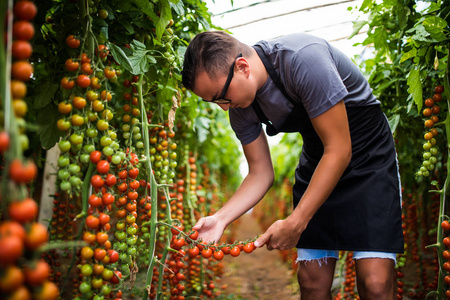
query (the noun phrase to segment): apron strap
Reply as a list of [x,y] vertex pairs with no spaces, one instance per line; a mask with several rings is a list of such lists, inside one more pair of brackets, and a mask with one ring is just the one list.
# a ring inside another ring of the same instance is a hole
[[[299,106],[301,104],[293,100],[287,93],[282,83],[278,74],[267,56],[259,45],[254,45],[253,47],[262,61],[269,75],[275,84],[278,88],[289,101],[295,106]],[[271,121],[270,121],[262,110],[256,98],[255,98],[251,105],[259,119],[262,123],[266,124],[266,131],[269,136],[275,135],[279,132],[273,125]]]
[[256,51],[263,63],[269,75],[275,84],[278,88],[289,101],[295,106],[299,104],[299,103],[295,101],[290,97],[286,91],[284,86],[278,74],[267,56],[259,45],[254,45],[253,47]]

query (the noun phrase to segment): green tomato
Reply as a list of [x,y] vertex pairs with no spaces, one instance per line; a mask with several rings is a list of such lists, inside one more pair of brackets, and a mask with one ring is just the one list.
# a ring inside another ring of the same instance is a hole
[[121,230],[125,229],[125,223],[121,221],[120,221],[116,223],[116,228],[117,230]]
[[69,180],[70,184],[75,187],[77,187],[81,186],[82,182],[80,178],[77,176],[71,176]]
[[123,252],[119,254],[119,260],[123,262],[127,260],[128,259],[128,255],[125,253]]
[[124,132],[123,135],[122,135],[125,140],[128,140],[130,137],[131,136],[129,132]]
[[105,298],[101,295],[97,295],[99,294],[95,295],[92,299],[93,300],[104,300]]
[[94,151],[95,151],[95,145],[89,144],[87,146],[86,144],[83,148],[85,152],[89,154]]
[[94,128],[90,128],[86,130],[86,134],[89,138],[93,138],[97,137],[98,134],[98,130]]
[[116,151],[118,151],[120,148],[120,146],[118,142],[114,141],[113,141],[110,146]]
[[109,156],[113,155],[114,151],[113,148],[112,148],[109,146],[105,146],[102,151],[102,152],[105,156]]
[[62,169],[58,171],[58,179],[63,180],[63,181],[68,179],[70,176],[70,175],[69,171],[65,169]]
[[126,233],[123,231],[116,231],[115,234],[115,238],[116,236],[117,240],[121,241],[125,239],[126,239]]
[[116,154],[112,156],[111,161],[113,164],[117,165],[121,163],[122,161],[121,157],[118,155]]
[[127,240],[127,244],[131,246],[136,244],[137,242],[137,237],[135,236],[130,236],[132,237],[128,237]]
[[106,136],[102,136],[102,138],[100,140],[101,147],[102,145],[103,147],[111,145],[112,141],[112,139],[110,137]]
[[117,139],[117,133],[115,131],[109,130],[108,129],[108,133],[111,139],[113,140]]
[[432,154],[430,152],[426,152],[424,153],[423,154],[423,159],[428,160],[431,156]]
[[77,145],[82,143],[83,141],[83,137],[81,135],[74,133],[69,137],[71,138],[69,138],[72,145]]
[[81,272],[83,276],[87,276],[85,277],[91,276],[91,275],[93,271],[93,270],[92,266],[88,264],[84,264],[81,268]]
[[62,153],[63,152],[67,152],[69,151],[71,147],[71,143],[67,140],[63,140],[59,142],[59,145],[58,145]]
[[105,19],[108,17],[108,11],[104,9],[100,9],[99,11],[98,9],[97,15],[100,17],[98,18]]
[[87,282],[82,282],[80,285],[79,289],[82,294],[85,294],[90,292],[91,290],[91,285]]
[[437,148],[433,147],[430,149],[431,156],[432,155],[434,156],[438,154],[438,152]]
[[127,251],[128,254],[132,256],[135,256],[137,252],[137,251],[136,247],[132,246],[133,247],[129,247]]
[[81,150],[83,145],[81,143],[79,144],[73,145],[72,150],[72,152],[76,153],[80,150]]
[[107,295],[111,294],[112,290],[110,286],[109,288],[109,285],[106,284],[102,286],[101,290],[101,294],[105,296],[109,296]]
[[127,230],[127,234],[130,235],[135,235],[137,231],[137,230],[136,228],[132,226],[128,226]]
[[140,132],[136,133],[133,134],[133,139],[138,140],[139,140],[143,137],[142,136]]
[[80,161],[84,164],[85,164],[89,163],[90,159],[90,155],[88,154],[81,154],[80,157]]
[[67,167],[70,163],[70,161],[69,157],[65,156],[60,156],[58,159],[58,166],[61,168]]
[[125,276],[125,277],[129,275],[130,273],[130,269],[128,265],[122,265],[122,268],[121,266],[123,276]]
[[70,174],[75,175],[79,173],[80,171],[80,166],[79,166],[75,164],[70,164],[69,166],[69,170]]
[[68,181],[65,180],[61,182],[60,185],[60,189],[63,191],[69,191],[71,188],[71,183]]
[[128,248],[127,243],[124,242],[120,242],[117,247],[118,252],[125,252]]
[[113,272],[113,271],[107,268],[106,267],[102,273],[102,278],[105,280],[110,280],[112,277],[114,273]]
[[126,159],[126,154],[122,151],[116,153],[120,156],[120,157],[122,160],[122,161]]

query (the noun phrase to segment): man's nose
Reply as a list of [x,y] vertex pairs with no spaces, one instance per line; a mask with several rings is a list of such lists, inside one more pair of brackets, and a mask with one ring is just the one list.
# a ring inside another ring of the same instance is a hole
[[229,109],[230,103],[226,103],[228,104],[217,104],[225,111],[227,111]]

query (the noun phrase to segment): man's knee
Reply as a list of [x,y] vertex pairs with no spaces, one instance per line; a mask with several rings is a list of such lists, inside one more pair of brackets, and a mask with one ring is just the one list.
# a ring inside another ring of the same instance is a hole
[[306,291],[327,290],[327,287],[331,288],[333,277],[334,264],[328,265],[328,261],[325,259],[319,259],[321,260],[307,261],[298,261],[299,266],[297,272],[297,277],[301,290]]
[[394,281],[391,277],[386,277],[376,276],[376,274],[372,274],[374,275],[366,276],[363,278],[358,278],[357,283],[358,287],[358,291],[362,294],[366,295],[367,299],[386,299],[386,295],[393,295],[394,287],[395,286]]

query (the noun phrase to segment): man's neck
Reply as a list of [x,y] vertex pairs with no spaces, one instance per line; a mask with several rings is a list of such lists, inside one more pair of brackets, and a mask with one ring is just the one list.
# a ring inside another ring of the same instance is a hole
[[268,73],[262,61],[254,48],[252,46],[252,50],[253,54],[250,59],[252,67],[252,72],[257,82],[257,90],[261,89],[263,85],[264,85],[268,78]]

